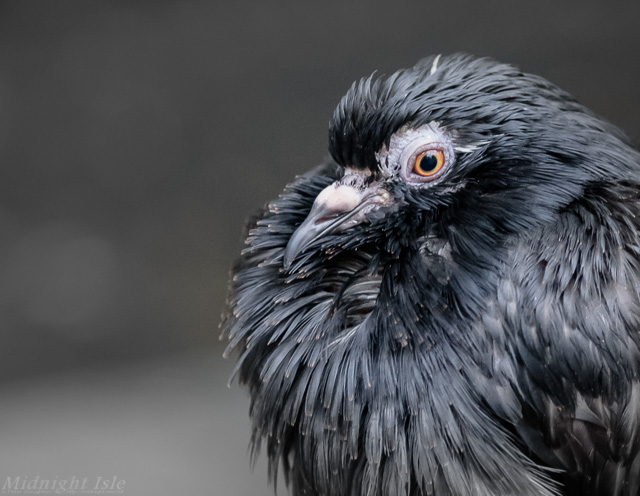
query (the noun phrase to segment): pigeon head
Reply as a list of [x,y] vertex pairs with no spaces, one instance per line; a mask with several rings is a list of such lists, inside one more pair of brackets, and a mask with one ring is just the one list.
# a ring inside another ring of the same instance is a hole
[[[389,77],[370,77],[353,84],[336,109],[329,129],[329,147],[332,157],[343,169],[342,176],[319,193],[309,215],[288,242],[283,265],[288,268],[300,253],[314,246],[355,248],[363,244],[371,244],[393,254],[404,246],[413,244],[432,230],[434,223],[445,224],[450,231],[464,227],[478,239],[516,233],[549,219],[558,209],[572,201],[589,181],[619,179],[628,173],[626,156],[615,154],[626,140],[619,131],[600,120],[566,93],[543,79],[489,59],[454,54],[448,57],[430,57]],[[327,244],[327,235],[333,235],[333,241]]]

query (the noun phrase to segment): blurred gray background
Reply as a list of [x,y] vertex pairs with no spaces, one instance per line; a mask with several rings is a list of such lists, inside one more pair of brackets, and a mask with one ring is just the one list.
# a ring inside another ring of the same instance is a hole
[[353,80],[377,70],[388,74],[429,54],[462,51],[491,56],[545,76],[627,131],[637,143],[640,138],[640,2],[387,2],[303,2],[89,1],[4,1],[0,2],[0,444],[0,487],[8,477],[72,478],[119,477],[127,495],[206,495],[245,496],[271,494],[263,462],[251,473],[247,453],[249,436],[248,399],[239,386],[225,387],[233,362],[222,360],[217,325],[224,306],[228,268],[242,246],[241,229],[245,217],[280,192],[286,182],[325,158],[327,126],[332,110]]

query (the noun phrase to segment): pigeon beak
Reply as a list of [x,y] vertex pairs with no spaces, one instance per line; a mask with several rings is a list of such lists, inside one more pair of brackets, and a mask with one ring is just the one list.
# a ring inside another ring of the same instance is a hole
[[284,269],[288,270],[295,259],[302,252],[314,241],[327,234],[339,232],[362,222],[365,218],[365,214],[385,204],[389,198],[389,193],[380,187],[380,183],[373,183],[364,188],[362,188],[337,182],[321,191],[315,200],[308,216],[292,235],[285,250],[283,262]]

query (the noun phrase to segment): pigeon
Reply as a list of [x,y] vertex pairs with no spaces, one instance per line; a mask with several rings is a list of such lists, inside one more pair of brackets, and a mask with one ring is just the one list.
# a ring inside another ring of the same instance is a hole
[[222,322],[222,336],[229,340],[226,355],[236,349],[238,358],[234,374],[249,390],[253,456],[265,449],[274,485],[281,473],[293,496],[638,496],[640,483],[640,154],[626,135],[547,80],[491,59],[456,54],[430,57],[390,75],[373,75],[354,83],[337,106],[329,125],[329,159],[297,178],[249,222],[246,245],[232,271],[227,311]]

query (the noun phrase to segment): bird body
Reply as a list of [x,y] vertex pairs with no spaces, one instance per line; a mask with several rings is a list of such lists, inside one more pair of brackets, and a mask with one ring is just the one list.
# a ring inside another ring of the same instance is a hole
[[280,463],[295,495],[356,496],[395,495],[583,495],[638,496],[640,490],[640,156],[620,130],[600,119],[551,83],[494,60],[457,55],[424,59],[411,69],[355,83],[336,108],[328,136],[333,160],[296,179],[250,223],[245,250],[234,269],[223,333],[240,355],[236,371],[250,390],[254,450],[265,444],[274,480]]

